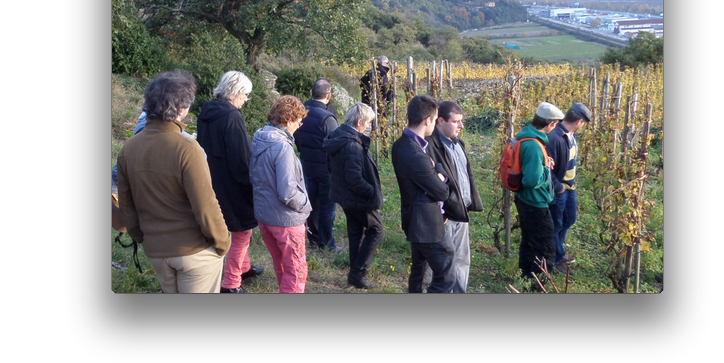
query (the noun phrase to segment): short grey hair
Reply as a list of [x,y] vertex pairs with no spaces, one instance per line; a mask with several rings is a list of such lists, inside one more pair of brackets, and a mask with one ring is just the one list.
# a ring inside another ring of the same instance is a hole
[[312,98],[316,100],[320,100],[325,99],[327,95],[331,93],[331,85],[328,79],[324,78],[320,78],[315,81],[312,88],[311,93]]
[[237,71],[227,71],[222,77],[217,87],[213,89],[213,95],[217,98],[228,100],[231,100],[243,93],[248,95],[252,90],[252,83],[248,77],[243,72]]
[[378,63],[380,63],[380,64],[385,62],[389,63],[389,61],[388,57],[387,57],[383,55],[378,57]]
[[362,103],[358,103],[351,106],[347,111],[345,117],[345,123],[355,128],[357,128],[359,125],[358,121],[362,120],[363,122],[368,123],[375,119],[375,115],[374,111],[369,105]]

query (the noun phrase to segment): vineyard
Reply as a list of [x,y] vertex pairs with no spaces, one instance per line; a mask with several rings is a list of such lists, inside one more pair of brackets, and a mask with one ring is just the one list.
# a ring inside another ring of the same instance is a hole
[[[465,127],[463,134],[485,211],[470,215],[471,268],[468,293],[501,293],[522,291],[527,283],[519,278],[517,245],[521,237],[517,214],[510,195],[499,183],[498,162],[504,143],[531,121],[537,107],[543,101],[555,104],[565,112],[575,101],[588,105],[594,117],[576,134],[580,145],[577,176],[579,213],[565,244],[577,260],[575,277],[552,275],[550,292],[588,293],[635,292],[656,293],[663,287],[655,278],[663,269],[663,63],[625,71],[616,65],[524,65],[512,60],[503,65],[484,65],[446,62],[416,63],[410,58],[405,63],[393,62],[392,81],[396,97],[388,104],[377,103],[389,117],[377,119],[371,133],[373,144],[370,149],[378,163],[385,201],[381,213],[386,233],[370,269],[370,275],[377,287],[372,293],[397,293],[407,291],[410,257],[410,247],[400,227],[399,191],[389,157],[390,146],[404,129],[407,102],[413,95],[428,93],[439,99],[455,100],[465,111]],[[306,291],[310,293],[335,293],[358,292],[346,285],[347,255],[342,254],[331,256],[319,251],[307,251],[309,270]],[[143,273],[131,268],[113,269],[113,292],[160,292],[154,273],[143,254],[139,253]],[[119,87],[113,97],[118,108],[112,112],[120,120],[134,120],[140,111],[141,88],[133,80],[131,88]],[[255,229],[249,254],[256,265],[272,266],[269,254]],[[259,293],[277,292],[275,274],[266,274],[248,285],[248,291]],[[113,262],[125,267],[133,264],[132,253],[113,242]],[[339,246],[346,243],[346,217],[338,210],[335,225]],[[375,64],[373,60],[356,68],[341,69],[339,73],[354,80]],[[123,137],[113,143],[115,156],[122,145]],[[260,122],[250,108],[248,122]],[[345,110],[351,105],[339,103],[336,110]],[[346,102],[356,102],[353,96]]]
[[[513,61],[502,66],[494,65],[452,64],[444,62],[412,66],[412,60],[408,60],[407,67],[396,67],[394,80],[398,95],[396,102],[378,107],[393,107],[390,119],[379,119],[379,125],[373,132],[378,148],[383,154],[403,129],[406,101],[416,94],[427,93],[440,99],[455,99],[465,110],[469,133],[487,130],[497,136],[490,155],[500,155],[505,142],[531,120],[540,101],[556,104],[564,111],[575,102],[585,103],[593,113],[592,121],[577,133],[581,149],[579,160],[581,178],[588,197],[581,203],[588,203],[590,223],[585,232],[609,258],[604,273],[617,292],[639,292],[639,277],[641,253],[650,251],[652,242],[658,239],[657,246],[663,245],[663,224],[651,222],[652,213],[663,214],[662,182],[663,160],[663,64],[623,70],[618,65],[578,66],[570,64],[524,66]],[[493,181],[494,212],[488,209],[487,223],[491,228],[495,247],[506,256],[511,256],[511,235],[518,226],[509,193]],[[479,168],[488,171],[497,169],[497,159],[489,156]],[[647,195],[652,185],[660,185],[654,191],[657,195]]]

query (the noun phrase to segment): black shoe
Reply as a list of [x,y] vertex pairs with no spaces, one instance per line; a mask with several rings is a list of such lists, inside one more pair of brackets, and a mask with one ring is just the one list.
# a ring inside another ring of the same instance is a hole
[[356,288],[369,289],[373,288],[375,286],[364,276],[366,273],[366,271],[359,271],[356,273],[352,271],[348,276],[348,283]]
[[262,275],[264,268],[261,266],[254,266],[252,265],[249,271],[246,272],[241,274],[242,281],[244,280]]
[[240,286],[240,287],[233,289],[224,288],[222,287],[220,292],[223,293],[247,293],[247,291]]
[[574,273],[566,263],[565,261],[560,262],[554,266],[554,271],[563,275],[575,276],[574,275]]

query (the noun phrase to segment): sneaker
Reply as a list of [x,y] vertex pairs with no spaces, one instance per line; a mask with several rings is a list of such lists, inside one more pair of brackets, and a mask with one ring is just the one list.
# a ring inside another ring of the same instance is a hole
[[575,258],[569,257],[566,253],[562,259],[562,261],[569,265],[572,264],[576,262]]
[[328,248],[329,251],[335,253],[341,253],[345,250],[342,247],[336,246],[333,248]]

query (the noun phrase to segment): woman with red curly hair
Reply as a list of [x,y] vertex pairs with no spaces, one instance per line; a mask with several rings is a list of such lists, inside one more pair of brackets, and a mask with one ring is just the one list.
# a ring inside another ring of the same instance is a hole
[[299,99],[293,96],[284,96],[273,104],[267,116],[269,123],[255,132],[252,143],[252,154],[250,162],[250,174],[253,187],[254,211],[262,237],[272,257],[280,293],[304,293],[307,275],[305,222],[312,209],[305,186],[301,164],[293,149],[294,141],[293,134],[299,127],[307,112]]

